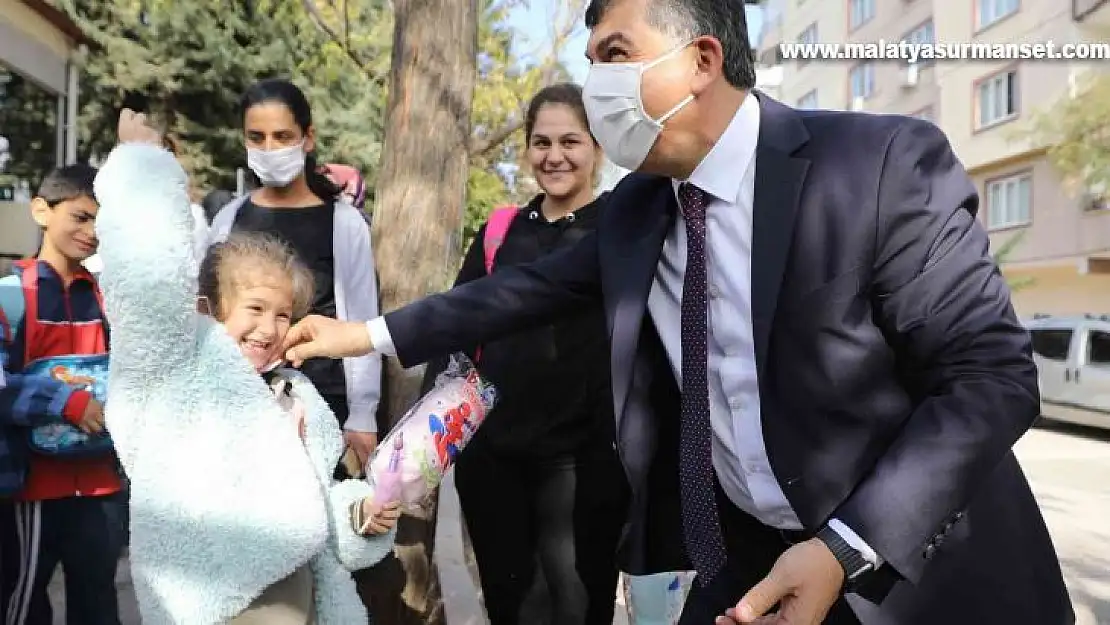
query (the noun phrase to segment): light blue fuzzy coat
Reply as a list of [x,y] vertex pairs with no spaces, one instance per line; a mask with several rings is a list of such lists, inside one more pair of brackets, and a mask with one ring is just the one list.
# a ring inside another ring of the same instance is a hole
[[96,179],[95,192],[100,205],[97,226],[103,269],[100,279],[111,330],[111,369],[106,421],[130,481],[132,575],[144,625],[211,625],[224,622],[244,610],[265,588],[309,563],[316,583],[317,625],[356,625],[368,622],[349,572],[372,565],[392,550],[393,534],[368,539],[354,533],[348,522],[348,506],[373,492],[364,481],[333,482],[332,474],[342,451],[342,435],[334,415],[310,383],[296,371],[283,371],[307,411],[304,443],[270,391],[220,325],[196,311],[198,261],[193,252],[193,224],[184,173],[172,154],[156,146],[125,144],[112,151]]

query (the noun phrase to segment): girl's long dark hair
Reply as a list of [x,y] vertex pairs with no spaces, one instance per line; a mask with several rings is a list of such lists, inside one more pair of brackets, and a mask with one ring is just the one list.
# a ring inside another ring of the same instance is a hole
[[[260,81],[249,87],[240,100],[240,118],[244,120],[248,110],[254,106],[269,103],[279,103],[288,108],[301,131],[306,134],[313,123],[310,105],[304,93],[289,80],[273,78]],[[319,172],[315,153],[311,152],[306,155],[304,174],[308,187],[316,195],[327,202],[336,201],[342,190]],[[256,187],[260,185],[254,173],[250,172]]]

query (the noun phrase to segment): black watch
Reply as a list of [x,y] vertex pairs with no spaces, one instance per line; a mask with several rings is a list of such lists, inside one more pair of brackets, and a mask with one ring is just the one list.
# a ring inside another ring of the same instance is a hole
[[875,569],[874,565],[863,557],[861,553],[853,547],[836,531],[825,524],[816,532],[815,537],[823,542],[832,552],[842,567],[845,573],[844,592],[850,592],[870,573]]

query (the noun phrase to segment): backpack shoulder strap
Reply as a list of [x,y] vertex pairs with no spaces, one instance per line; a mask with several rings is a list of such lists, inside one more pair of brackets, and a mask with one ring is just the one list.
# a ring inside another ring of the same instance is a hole
[[3,341],[10,344],[13,340],[25,314],[25,298],[20,277],[16,273],[0,278],[0,331]]
[[492,272],[495,257],[513,220],[519,212],[519,206],[507,206],[495,209],[491,214],[486,225],[483,242],[486,274]]

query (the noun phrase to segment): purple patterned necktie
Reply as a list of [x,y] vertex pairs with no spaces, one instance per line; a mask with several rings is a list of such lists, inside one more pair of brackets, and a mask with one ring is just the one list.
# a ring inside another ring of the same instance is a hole
[[706,255],[706,210],[709,198],[706,192],[688,182],[679,186],[678,198],[685,221],[687,237],[687,254],[681,302],[681,403],[680,466],[681,509],[686,551],[697,573],[696,580],[702,585],[707,585],[726,563],[726,550],[721,531],[715,496],[714,471],[712,459],[710,413],[708,382],[708,311]]

